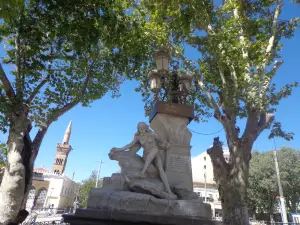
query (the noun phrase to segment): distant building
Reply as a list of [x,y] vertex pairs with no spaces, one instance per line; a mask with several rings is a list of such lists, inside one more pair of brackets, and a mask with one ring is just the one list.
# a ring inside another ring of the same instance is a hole
[[72,120],[68,126],[63,139],[62,143],[57,144],[57,149],[55,158],[51,172],[43,168],[38,168],[34,169],[33,179],[32,186],[27,199],[26,208],[27,210],[38,209],[47,209],[51,208],[58,209],[62,209],[72,207],[78,193],[79,189],[79,185],[74,181],[65,175],[64,172],[66,166],[68,155],[72,148],[69,144],[72,126]]
[[[219,193],[217,189],[216,182],[214,181],[213,168],[210,156],[209,156],[206,151],[192,158],[192,162],[193,184],[193,188],[195,193],[205,201],[205,194],[206,196],[206,201],[211,205],[213,217],[217,218],[222,216],[222,211],[221,202],[219,197]],[[229,153],[228,149],[224,149],[224,156],[227,163],[229,159]]]

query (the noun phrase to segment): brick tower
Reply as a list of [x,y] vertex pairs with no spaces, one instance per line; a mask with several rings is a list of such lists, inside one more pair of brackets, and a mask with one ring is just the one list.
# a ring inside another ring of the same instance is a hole
[[72,122],[71,120],[68,126],[64,135],[63,142],[57,144],[57,149],[55,158],[52,169],[52,172],[59,174],[63,174],[66,166],[67,162],[68,155],[72,148],[69,144],[70,137],[71,133],[72,126]]

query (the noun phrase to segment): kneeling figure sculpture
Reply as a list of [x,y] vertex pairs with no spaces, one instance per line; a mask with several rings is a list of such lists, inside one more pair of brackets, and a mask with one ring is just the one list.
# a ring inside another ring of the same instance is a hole
[[[121,148],[113,148],[109,154],[111,159],[114,159],[114,156],[116,153],[128,150],[135,154],[142,146],[144,150],[142,159],[144,160],[144,164],[142,169],[140,173],[140,178],[148,178],[146,171],[150,168],[148,167],[153,163],[159,174],[159,176],[164,185],[165,190],[169,194],[168,197],[170,199],[176,199],[177,197],[171,190],[168,181],[165,171],[164,171],[162,158],[159,150],[169,150],[171,145],[167,142],[162,140],[159,136],[149,129],[148,125],[143,122],[139,122],[137,128],[138,130],[134,137],[133,141],[127,145]],[[126,178],[126,182],[130,182],[130,179],[123,174]],[[123,164],[119,163],[121,167],[121,169]],[[152,171],[150,169],[149,173]],[[153,172],[153,167],[152,170]]]

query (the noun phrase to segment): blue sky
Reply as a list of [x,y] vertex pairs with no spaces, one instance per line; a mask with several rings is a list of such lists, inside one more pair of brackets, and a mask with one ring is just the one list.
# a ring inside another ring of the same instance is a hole
[[[109,160],[108,153],[112,147],[121,147],[130,142],[136,130],[137,122],[144,121],[148,122],[148,118],[144,117],[144,107],[140,93],[133,91],[138,84],[134,81],[128,81],[121,85],[121,97],[117,99],[112,99],[109,93],[100,100],[93,102],[90,107],[84,108],[79,105],[64,115],[56,122],[52,124],[42,143],[39,154],[34,167],[39,167],[43,166],[50,170],[54,161],[56,149],[56,144],[62,142],[63,136],[69,121],[73,120],[73,125],[70,143],[73,148],[69,156],[66,172],[70,177],[75,171],[75,180],[79,181],[88,177],[93,170],[97,169],[98,163],[102,154],[103,162],[100,177],[107,176],[119,170],[117,162]],[[282,123],[285,130],[295,132],[294,140],[288,142],[281,139],[276,139],[277,148],[284,146],[289,146],[300,149],[300,106],[299,102],[300,96],[300,88],[297,88],[291,97],[282,101],[276,114],[276,119]],[[285,46],[282,53],[283,58],[285,62],[279,70],[274,80],[279,86],[296,81],[300,81],[299,77],[300,73],[300,59],[299,55],[300,47],[300,34],[299,29],[292,40],[284,41]],[[194,134],[191,143],[193,147],[191,151],[192,156],[196,156],[206,150],[212,143],[214,136],[220,136],[221,140],[225,141],[224,133],[223,131],[216,135],[211,135],[207,136]],[[190,129],[204,133],[211,133],[219,130],[223,127],[212,117],[207,123],[198,123],[192,122],[189,126]],[[254,145],[254,149],[262,151],[273,149],[274,145],[273,141],[267,138],[269,130],[263,132]],[[293,5],[289,5],[285,9],[281,19],[286,19],[300,15],[300,7]],[[187,55],[193,57],[194,52],[188,50]],[[5,141],[6,137],[1,134],[0,141]],[[0,47],[1,51],[3,51],[3,46]]]

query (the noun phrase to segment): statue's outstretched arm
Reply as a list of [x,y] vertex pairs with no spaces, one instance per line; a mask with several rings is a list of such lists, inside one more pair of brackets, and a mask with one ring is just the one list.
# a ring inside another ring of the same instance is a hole
[[137,142],[134,146],[129,149],[129,152],[136,153],[141,149],[141,145],[138,143]]
[[127,150],[131,148],[137,144],[138,144],[138,140],[137,137],[134,137],[134,140],[130,143],[121,148],[114,148],[112,149],[116,152],[123,151]]

